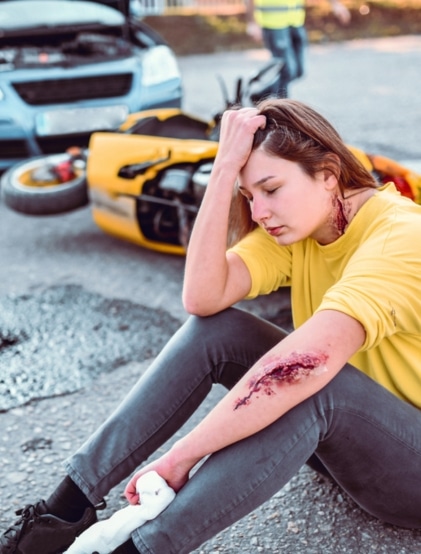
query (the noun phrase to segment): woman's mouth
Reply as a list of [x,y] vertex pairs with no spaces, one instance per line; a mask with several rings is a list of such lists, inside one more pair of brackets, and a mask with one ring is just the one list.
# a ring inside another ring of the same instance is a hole
[[265,230],[272,236],[278,236],[282,233],[283,227],[284,226],[278,226],[274,227],[265,227]]

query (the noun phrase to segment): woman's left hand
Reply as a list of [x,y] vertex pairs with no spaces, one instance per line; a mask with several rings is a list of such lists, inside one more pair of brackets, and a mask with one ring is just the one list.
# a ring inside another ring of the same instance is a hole
[[172,449],[157,460],[149,464],[134,474],[126,486],[124,493],[126,498],[130,504],[135,504],[139,503],[139,496],[136,489],[137,480],[146,473],[152,471],[156,471],[176,493],[188,482],[190,470],[196,464],[196,460],[192,461],[183,461],[177,453],[176,447]]

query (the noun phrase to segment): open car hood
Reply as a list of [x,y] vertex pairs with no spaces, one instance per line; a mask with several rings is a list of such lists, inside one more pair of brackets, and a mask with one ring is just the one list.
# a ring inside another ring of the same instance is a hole
[[56,34],[61,29],[69,29],[75,26],[93,30],[99,27],[122,27],[126,21],[124,15],[115,9],[95,2],[76,0],[8,0],[0,2],[0,42],[11,37],[34,35]]

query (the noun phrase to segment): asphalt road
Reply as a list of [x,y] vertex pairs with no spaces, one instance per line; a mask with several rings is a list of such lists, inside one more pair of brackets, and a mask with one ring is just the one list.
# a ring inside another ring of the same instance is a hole
[[[87,436],[110,411],[146,366],[145,356],[135,355],[134,348],[121,353],[117,347],[119,341],[126,341],[127,332],[143,313],[149,320],[143,331],[145,342],[158,333],[165,337],[186,317],[180,301],[184,259],[144,250],[106,235],[93,224],[88,207],[64,216],[41,218],[19,216],[0,205],[0,332],[16,333],[18,348],[16,356],[22,356],[28,343],[32,351],[25,358],[25,379],[29,379],[48,364],[64,369],[55,376],[65,384],[69,352],[87,351],[87,344],[96,346],[78,361],[90,359],[90,366],[101,366],[90,380],[74,384],[71,395],[47,389],[43,399],[0,413],[0,489],[2,501],[0,508],[0,529],[10,523],[11,510],[46,494],[60,475],[60,461]],[[358,41],[334,45],[310,46],[307,76],[292,86],[291,95],[316,107],[334,123],[346,141],[369,151],[384,154],[421,167],[421,106],[419,98],[421,87],[421,37],[400,37],[392,39]],[[274,552],[321,554],[413,554],[421,551],[421,536],[417,533],[386,526],[363,513],[333,485],[324,481],[309,470],[303,469],[277,496],[259,510],[196,551],[204,554]],[[185,83],[185,108],[197,115],[206,117],[220,109],[223,100],[215,74],[221,74],[231,91],[236,78],[260,67],[268,57],[262,49],[247,52],[185,57],[179,60]],[[273,309],[273,298],[248,305],[249,309],[265,315]],[[115,332],[98,336],[111,314],[119,319]],[[122,504],[121,489],[110,494],[109,513]],[[39,321],[50,322],[34,344],[26,339],[40,326]],[[0,358],[0,376],[4,375],[12,364],[4,349]],[[221,391],[217,391],[188,425],[192,425],[217,399]],[[81,328],[83,336],[73,336],[71,328]],[[93,323],[89,331],[81,312]],[[84,297],[83,307],[77,304],[74,297]],[[61,341],[64,329],[70,340]],[[99,309],[103,319],[96,321]],[[18,336],[22,328],[27,335]]]

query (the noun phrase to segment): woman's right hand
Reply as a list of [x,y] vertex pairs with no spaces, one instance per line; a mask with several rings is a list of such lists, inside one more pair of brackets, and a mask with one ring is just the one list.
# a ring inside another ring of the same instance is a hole
[[218,152],[215,161],[215,165],[226,167],[229,172],[235,174],[235,178],[246,163],[250,155],[254,138],[254,135],[259,128],[263,129],[266,124],[266,117],[260,114],[256,108],[242,108],[237,110],[235,109],[226,110],[222,117]]

